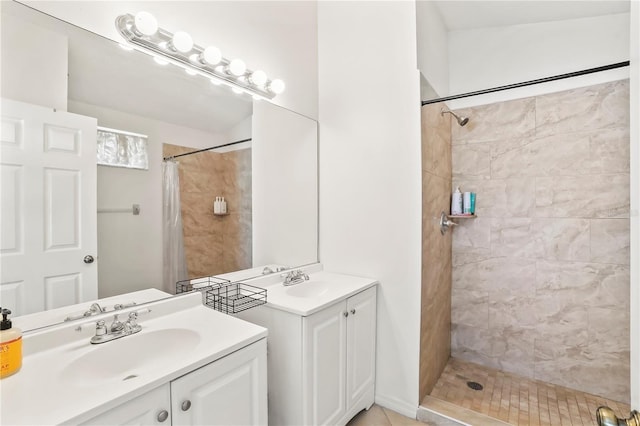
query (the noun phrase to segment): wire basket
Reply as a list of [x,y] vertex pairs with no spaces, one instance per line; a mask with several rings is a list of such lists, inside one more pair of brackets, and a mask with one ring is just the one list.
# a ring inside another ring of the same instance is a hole
[[204,291],[210,287],[225,285],[231,283],[231,281],[225,279],[213,277],[200,277],[202,278],[197,278],[178,281],[176,284],[176,294],[190,292],[195,290]]
[[243,283],[231,283],[229,284],[211,288],[205,291],[205,299],[204,303],[208,306],[216,310],[229,314],[233,314],[267,303],[267,290],[262,288],[257,287]]
[[262,288],[239,282],[232,283],[228,280],[212,277],[203,277],[189,280],[178,281],[176,284],[176,294],[197,291],[202,292],[203,304],[211,308],[227,314],[233,314],[267,303],[267,290]]

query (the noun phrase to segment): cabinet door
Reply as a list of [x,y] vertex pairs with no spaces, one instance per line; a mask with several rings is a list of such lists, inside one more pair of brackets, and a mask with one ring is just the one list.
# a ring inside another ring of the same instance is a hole
[[155,389],[132,400],[122,404],[112,409],[81,424],[86,425],[171,425],[170,412],[170,387],[168,383]]
[[346,342],[347,319],[346,302],[342,302],[304,318],[303,327],[303,421],[304,425],[327,425],[336,424],[346,411],[345,402]]
[[347,299],[347,309],[349,313],[347,324],[347,407],[352,408],[354,404],[363,403],[367,408],[373,403],[375,375],[376,325],[376,288],[372,287]]
[[262,340],[192,372],[176,380],[171,383],[172,417],[173,425],[266,425],[268,421],[267,402],[267,384],[266,339]]

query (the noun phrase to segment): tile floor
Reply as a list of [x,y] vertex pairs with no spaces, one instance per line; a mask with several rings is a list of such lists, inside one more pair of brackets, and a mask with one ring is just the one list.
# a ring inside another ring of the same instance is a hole
[[[617,415],[627,417],[630,411],[629,405],[559,386],[526,378],[455,359],[451,358],[430,396],[503,421],[513,425],[529,425],[534,426],[555,425],[596,425],[595,412],[600,405],[607,405],[615,411]],[[478,391],[470,389],[467,385],[468,380],[483,384],[483,390]]]
[[425,424],[418,421],[402,415],[398,413],[374,404],[369,410],[364,410],[354,417],[346,426],[425,426]]

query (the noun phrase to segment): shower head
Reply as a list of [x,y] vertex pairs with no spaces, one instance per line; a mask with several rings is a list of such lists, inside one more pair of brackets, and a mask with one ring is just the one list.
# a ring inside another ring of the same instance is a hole
[[469,118],[465,117],[460,117],[453,112],[448,110],[443,110],[445,109],[441,110],[441,115],[446,114],[444,113],[449,113],[455,117],[457,121],[460,126],[464,126],[469,122]]

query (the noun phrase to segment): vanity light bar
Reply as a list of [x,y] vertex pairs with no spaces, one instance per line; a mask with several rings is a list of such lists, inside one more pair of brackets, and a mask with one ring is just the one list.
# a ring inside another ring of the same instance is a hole
[[245,63],[238,59],[230,60],[221,56],[219,50],[211,47],[205,48],[194,43],[189,35],[180,31],[173,33],[158,27],[154,17],[147,12],[140,12],[135,15],[127,14],[121,15],[116,18],[115,24],[118,31],[125,40],[133,45],[136,49],[183,68],[193,74],[200,75],[250,94],[257,98],[271,99],[284,91],[284,84],[280,79],[269,80],[264,72],[259,70],[253,71],[246,69]]

